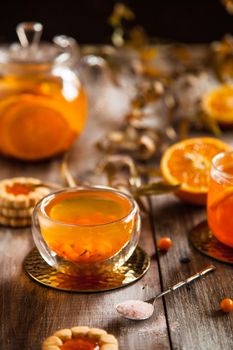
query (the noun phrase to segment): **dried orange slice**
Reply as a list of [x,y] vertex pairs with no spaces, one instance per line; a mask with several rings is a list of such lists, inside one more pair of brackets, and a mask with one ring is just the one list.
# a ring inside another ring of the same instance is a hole
[[233,125],[233,85],[221,85],[220,87],[207,93],[207,94],[203,96],[202,103],[202,107],[204,112],[209,116],[213,118],[221,124],[224,125]]
[[205,205],[206,202],[211,164],[211,159],[217,154],[223,151],[230,150],[231,147],[218,139],[209,137],[201,137],[199,138],[193,138],[176,143],[166,150],[162,157],[161,166],[162,175],[167,182],[174,185],[180,184],[181,188],[176,192],[177,196],[186,201],[194,204]]
[[63,151],[69,147],[75,136],[61,110],[51,105],[49,101],[43,97],[28,95],[26,94],[14,99],[10,98],[9,102],[2,105],[0,105],[0,112],[1,116],[0,121],[0,136],[1,142],[0,149],[4,154],[13,156],[20,159],[27,160],[34,160],[46,158]]

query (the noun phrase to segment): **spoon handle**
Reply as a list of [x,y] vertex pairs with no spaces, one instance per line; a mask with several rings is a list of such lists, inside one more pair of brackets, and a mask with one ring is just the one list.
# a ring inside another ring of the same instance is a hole
[[165,291],[159,294],[155,297],[155,301],[156,300],[161,297],[183,286],[188,284],[193,281],[199,278],[216,269],[217,268],[213,265],[210,265],[205,268],[191,276],[184,280],[179,282],[176,284],[170,287]]

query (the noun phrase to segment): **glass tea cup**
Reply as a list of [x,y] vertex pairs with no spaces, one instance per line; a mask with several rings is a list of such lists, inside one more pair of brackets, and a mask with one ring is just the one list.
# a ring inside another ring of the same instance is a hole
[[210,180],[208,194],[207,208],[208,224],[212,231],[215,237],[222,243],[231,247],[233,247],[233,152],[224,152],[215,156],[212,161],[212,166],[210,176]]
[[141,222],[138,205],[132,197],[110,187],[78,187],[80,188],[65,189],[50,194],[43,198],[36,206],[34,210],[32,224],[32,230],[35,243],[42,257],[49,265],[66,274],[75,275],[82,273],[96,273],[107,269],[114,270],[126,262],[134,251],[137,245],[139,239]]

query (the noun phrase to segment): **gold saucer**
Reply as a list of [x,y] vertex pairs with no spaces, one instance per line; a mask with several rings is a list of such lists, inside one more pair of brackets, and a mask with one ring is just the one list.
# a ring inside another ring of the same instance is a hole
[[24,261],[24,267],[27,273],[36,281],[46,286],[56,289],[71,292],[86,292],[91,293],[112,290],[126,286],[140,279],[147,271],[150,265],[150,257],[138,246],[135,251],[128,261],[118,269],[110,272],[108,271],[102,272],[101,275],[89,276],[73,276],[67,275],[57,271],[56,269],[48,265],[43,259],[36,248],[31,251],[26,257]]
[[195,227],[194,227],[190,233],[190,239],[192,243],[199,251],[208,256],[225,263],[233,264],[233,248],[227,246],[218,241],[214,236],[208,225],[207,221],[203,221]]

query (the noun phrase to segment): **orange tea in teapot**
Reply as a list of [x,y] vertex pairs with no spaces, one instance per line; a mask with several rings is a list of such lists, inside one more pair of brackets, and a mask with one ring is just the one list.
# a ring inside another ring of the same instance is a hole
[[83,130],[87,112],[87,99],[74,67],[77,57],[77,50],[73,39],[61,36],[56,38],[56,45],[52,44],[26,41],[29,29],[38,41],[38,23],[22,23],[17,29],[21,45],[14,44],[8,48],[0,48],[0,141],[0,153],[23,160],[38,160],[50,157],[65,151],[71,146]]

